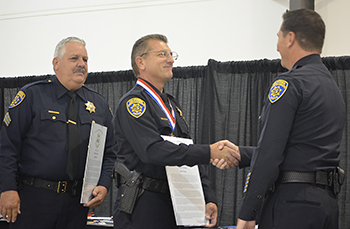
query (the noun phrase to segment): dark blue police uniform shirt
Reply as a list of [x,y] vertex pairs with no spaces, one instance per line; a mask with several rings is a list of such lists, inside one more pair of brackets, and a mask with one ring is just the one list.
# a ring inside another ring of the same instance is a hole
[[268,94],[265,98],[261,116],[261,123],[262,129],[257,147],[240,147],[242,159],[241,166],[248,166],[251,158],[250,169],[244,190],[244,197],[239,215],[240,220],[254,220],[262,204],[264,195],[277,179],[281,171],[297,171],[310,172],[318,170],[328,171],[338,166],[339,162],[340,145],[345,119],[345,107],[343,98],[338,87],[329,71],[323,64],[319,55],[313,54],[299,60],[290,71],[282,74],[275,79]]
[[[66,170],[68,133],[68,127],[67,123],[70,98],[67,93],[68,91],[55,77],[51,79],[35,82],[28,85],[24,86],[16,96],[4,118],[0,138],[0,182],[2,190],[16,190],[16,173],[18,169],[21,174],[53,181],[69,180]],[[113,134],[113,126],[111,125],[112,115],[108,103],[101,95],[85,86],[76,91],[78,107],[78,123],[80,142],[80,155],[78,179],[83,178],[91,125],[93,121],[108,128],[103,163],[103,169],[100,177],[99,184],[109,188],[111,183],[111,176],[116,156],[114,152],[115,141]]]
[[[135,170],[144,174],[149,177],[157,179],[166,180],[165,165],[183,165],[208,164],[210,159],[210,146],[197,144],[188,146],[183,144],[177,145],[163,140],[162,135],[169,135],[173,134],[177,137],[190,138],[187,124],[184,117],[181,107],[174,97],[167,95],[170,100],[176,116],[176,128],[174,133],[173,133],[168,120],[164,112],[159,106],[141,86],[137,85],[121,98],[115,113],[113,120],[117,145],[117,160],[124,163],[130,170]],[[204,167],[200,165],[199,168],[206,202],[216,202],[215,192],[210,188],[210,182]],[[131,115],[127,108],[127,102],[134,98],[142,99],[145,103],[145,110],[143,114],[137,118]],[[154,86],[148,83],[156,93],[161,94]]]

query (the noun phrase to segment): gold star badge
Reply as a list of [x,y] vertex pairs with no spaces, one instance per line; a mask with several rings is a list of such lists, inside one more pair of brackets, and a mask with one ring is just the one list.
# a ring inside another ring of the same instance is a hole
[[96,108],[92,102],[88,101],[89,102],[85,103],[86,107],[86,111],[87,109],[90,113],[95,112],[95,108]]

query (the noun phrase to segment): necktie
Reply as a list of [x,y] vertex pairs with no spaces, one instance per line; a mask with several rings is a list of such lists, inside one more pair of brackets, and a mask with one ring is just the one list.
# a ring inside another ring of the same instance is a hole
[[78,171],[79,163],[79,134],[77,124],[77,108],[76,93],[74,92],[69,92],[67,93],[71,98],[71,100],[69,106],[69,111],[67,125],[68,123],[68,154],[67,167],[66,171],[72,181],[76,176]]
[[166,107],[169,111],[171,114],[172,110],[169,104],[168,98],[166,93],[161,93],[160,96],[162,99]]

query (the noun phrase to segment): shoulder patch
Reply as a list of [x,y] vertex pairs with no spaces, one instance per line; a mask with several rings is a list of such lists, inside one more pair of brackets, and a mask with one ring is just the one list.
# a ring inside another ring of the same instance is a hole
[[146,104],[142,99],[134,97],[136,98],[134,98],[129,99],[126,103],[126,107],[128,111],[133,117],[138,118],[142,116],[146,110]]
[[279,100],[283,95],[286,91],[288,87],[288,82],[284,80],[278,79],[280,80],[275,81],[271,87],[270,91],[268,95],[268,97],[271,103],[273,103]]
[[25,94],[23,91],[19,91],[10,105],[9,108],[13,108],[19,105],[24,99],[26,95]]

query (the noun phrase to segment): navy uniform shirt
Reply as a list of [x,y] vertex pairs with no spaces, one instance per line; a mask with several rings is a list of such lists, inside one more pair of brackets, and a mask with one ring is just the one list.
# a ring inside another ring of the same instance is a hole
[[[16,190],[16,175],[17,169],[23,175],[54,181],[65,180],[69,180],[66,170],[67,156],[68,130],[68,110],[70,99],[67,93],[68,91],[55,77],[51,79],[35,82],[25,86],[19,91],[7,112],[3,121],[0,139],[0,172],[1,176],[0,181],[2,191],[11,190]],[[78,176],[77,179],[83,178],[91,125],[92,121],[104,126],[108,127],[103,163],[103,167],[100,178],[99,184],[109,188],[111,183],[111,176],[116,157],[113,148],[115,146],[113,134],[113,127],[111,124],[112,116],[107,101],[98,93],[84,86],[76,91],[76,98],[78,106],[78,125],[80,141],[80,156]]]
[[[171,104],[176,115],[176,127],[174,133],[172,130],[166,115],[157,103],[145,91],[143,87],[136,85],[134,88],[121,98],[114,117],[113,122],[115,126],[115,134],[117,142],[117,161],[123,162],[129,169],[138,171],[151,178],[157,179],[166,180],[165,165],[179,166],[184,165],[192,166],[198,164],[208,164],[210,159],[210,149],[209,145],[201,145],[197,144],[188,146],[183,144],[177,145],[163,140],[162,135],[174,135],[178,137],[190,138],[187,124],[185,120],[181,109],[177,101],[171,95],[167,95],[171,102]],[[210,182],[203,167],[199,166],[205,198],[207,202],[215,202],[215,194],[210,187]],[[131,111],[131,107],[136,105],[142,107],[138,110]],[[148,83],[157,94],[161,95],[160,91]]]
[[258,214],[265,194],[277,179],[281,171],[295,171],[310,172],[318,170],[328,171],[334,169],[339,163],[338,155],[345,119],[345,107],[342,95],[332,76],[323,64],[319,55],[313,54],[300,59],[291,70],[281,75],[275,79],[268,94],[265,99],[261,115],[262,128],[257,147],[240,147],[242,158],[242,165],[248,165],[251,157],[250,172],[248,174],[241,208],[238,218],[249,221],[254,220]]

